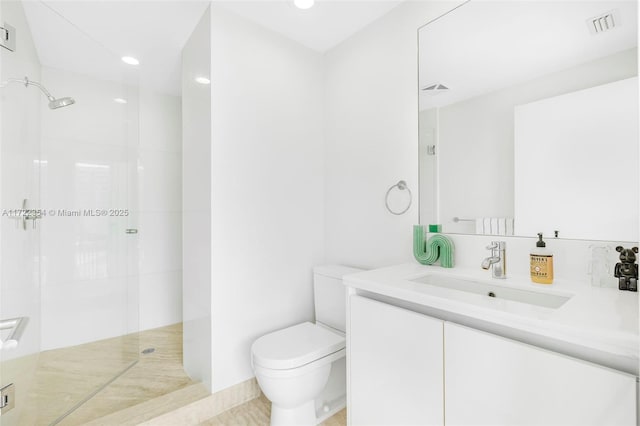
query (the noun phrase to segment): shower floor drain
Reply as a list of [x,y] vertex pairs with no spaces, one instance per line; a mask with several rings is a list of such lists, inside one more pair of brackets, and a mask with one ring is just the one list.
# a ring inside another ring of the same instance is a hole
[[150,354],[154,352],[155,352],[155,348],[147,348],[143,350],[142,351],[141,353],[145,355]]

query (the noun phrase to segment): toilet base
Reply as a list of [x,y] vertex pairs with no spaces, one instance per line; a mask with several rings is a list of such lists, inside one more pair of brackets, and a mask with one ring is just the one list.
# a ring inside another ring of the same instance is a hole
[[271,408],[270,426],[315,426],[317,423],[315,408],[315,401],[311,400],[300,406],[293,408],[282,408],[272,403]]

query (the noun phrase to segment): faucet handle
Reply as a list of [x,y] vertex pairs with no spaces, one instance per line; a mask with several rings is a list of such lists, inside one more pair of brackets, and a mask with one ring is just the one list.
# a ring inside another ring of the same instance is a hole
[[506,247],[506,242],[504,241],[492,241],[491,244],[486,247],[487,250],[493,250],[497,249],[500,250],[504,250]]

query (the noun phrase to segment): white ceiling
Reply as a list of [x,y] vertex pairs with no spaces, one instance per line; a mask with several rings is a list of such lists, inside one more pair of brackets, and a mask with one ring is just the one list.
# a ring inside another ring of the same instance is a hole
[[296,8],[291,1],[272,1],[268,0],[256,1],[222,1],[214,1],[220,6],[278,33],[298,42],[303,45],[319,52],[324,52],[334,47],[369,24],[382,16],[401,3],[404,0],[317,0],[313,8],[306,10],[301,10]]
[[141,85],[163,92],[176,94],[180,93],[180,70],[181,50],[209,3],[205,1],[122,1],[103,0],[99,1],[68,1],[47,0],[43,1],[24,1],[24,7],[42,65],[71,71],[106,79],[117,80],[130,69],[120,61],[120,57],[127,55],[140,59],[139,76]]
[[[23,5],[42,65],[111,80],[130,79],[136,72],[141,86],[166,93],[179,94],[181,50],[209,4],[209,0],[140,0],[136,1],[104,0],[24,0]],[[403,0],[318,0],[315,6],[308,10],[299,10],[288,1],[265,0],[261,1],[215,1],[222,7],[320,52],[330,49],[399,4]],[[141,62],[135,73],[120,61],[120,57],[125,55],[137,57]]]
[[[420,59],[419,88],[439,82],[451,89],[431,96],[422,90],[420,98],[420,109],[445,106],[459,101],[523,82],[635,47],[638,43],[638,1],[589,0],[581,1],[472,1],[461,6],[444,17],[425,26],[419,31]],[[614,9],[619,12],[618,27],[600,34],[591,34],[587,25],[587,19]]]

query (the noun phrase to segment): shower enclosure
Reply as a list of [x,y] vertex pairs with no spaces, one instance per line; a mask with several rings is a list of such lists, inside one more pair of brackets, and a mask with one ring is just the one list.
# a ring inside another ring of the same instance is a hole
[[[0,27],[15,27],[15,50],[0,48],[0,385],[2,389],[0,425],[82,424],[75,410],[135,364],[140,350],[135,332],[139,330],[137,212],[138,91],[136,70],[122,63],[119,57],[87,37],[42,2],[3,1],[0,5]],[[72,38],[86,48],[81,51],[59,48]]]

